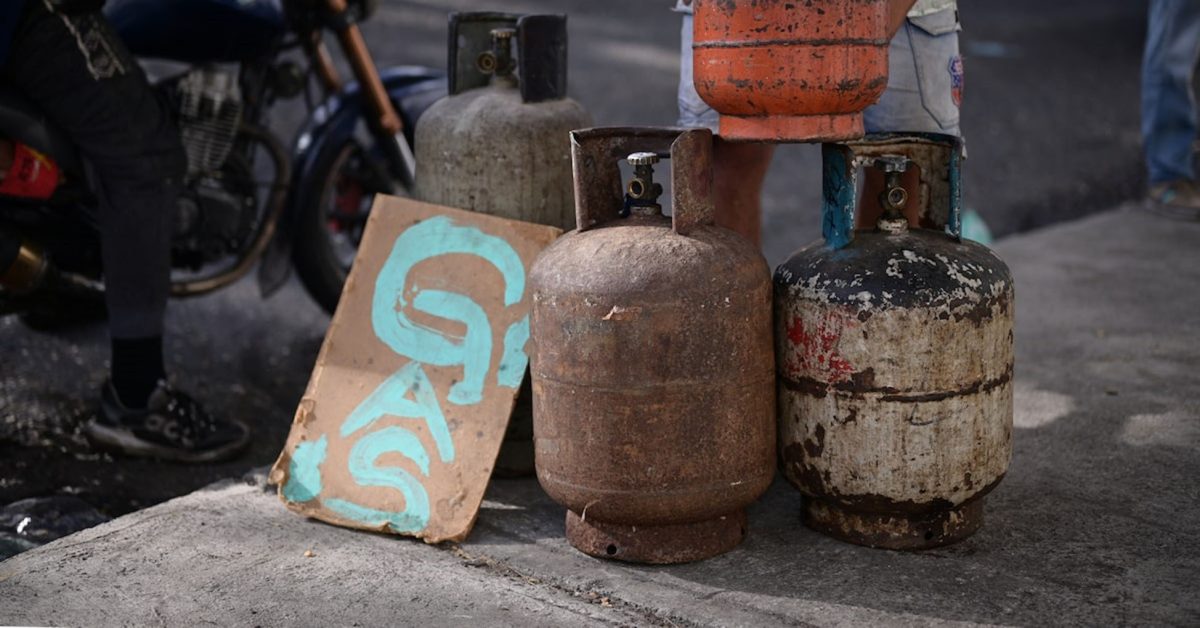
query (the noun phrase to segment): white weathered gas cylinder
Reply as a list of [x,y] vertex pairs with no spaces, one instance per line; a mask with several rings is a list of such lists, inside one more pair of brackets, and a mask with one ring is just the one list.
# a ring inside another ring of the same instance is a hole
[[[779,445],[784,475],[804,494],[802,519],[807,526],[849,542],[896,549],[919,549],[958,541],[977,531],[983,520],[983,497],[1002,480],[1011,458],[1013,349],[1013,280],[1004,263],[988,247],[958,238],[958,182],[959,146],[954,138],[924,136],[825,147],[825,240],[801,249],[775,271],[775,325],[778,372]],[[889,183],[881,204],[887,209],[874,231],[850,232],[856,200],[855,173],[860,162],[883,170]],[[920,209],[912,224],[900,213],[908,200],[899,174],[915,164],[921,168]]]

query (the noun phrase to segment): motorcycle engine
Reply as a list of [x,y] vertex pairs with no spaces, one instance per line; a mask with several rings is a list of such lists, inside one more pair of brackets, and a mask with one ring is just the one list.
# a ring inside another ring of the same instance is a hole
[[214,171],[222,166],[232,147],[242,113],[242,101],[236,74],[213,68],[200,68],[188,72],[176,85],[178,101],[178,119],[184,147],[187,154],[189,179]]
[[211,67],[192,69],[172,85],[178,123],[188,163],[185,185],[179,197],[173,243],[173,258],[176,265],[194,268],[240,253],[251,236],[258,213],[252,164],[248,162],[249,157],[234,149],[243,106],[236,73]]
[[216,176],[205,176],[192,180],[178,197],[175,229],[172,244],[172,257],[176,265],[197,269],[204,265],[241,252],[250,238],[257,215],[257,203],[249,170],[230,162]]

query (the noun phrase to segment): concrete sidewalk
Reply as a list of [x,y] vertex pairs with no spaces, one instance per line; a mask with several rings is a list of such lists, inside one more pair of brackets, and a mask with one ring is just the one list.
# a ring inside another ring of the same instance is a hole
[[798,525],[799,495],[781,481],[752,509],[750,538],[735,552],[699,563],[662,569],[594,560],[572,550],[563,539],[563,512],[531,481],[495,481],[471,539],[460,547],[443,547],[327,526],[293,516],[256,480],[223,483],[71,536],[0,563],[0,624],[119,625],[464,625],[795,625],[985,623],[1200,624],[1200,488],[1195,479],[1200,449],[1200,225],[1173,222],[1126,209],[1004,241],[997,247],[1017,278],[1017,360],[1015,452],[1009,474],[987,501],[987,521],[979,534],[955,546],[918,554],[866,549],[827,539]]

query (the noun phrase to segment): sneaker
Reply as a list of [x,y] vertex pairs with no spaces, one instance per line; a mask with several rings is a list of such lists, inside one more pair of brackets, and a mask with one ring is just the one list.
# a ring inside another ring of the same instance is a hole
[[1200,190],[1195,181],[1183,179],[1155,184],[1150,187],[1147,206],[1150,211],[1171,218],[1179,220],[1200,220]]
[[220,461],[231,457],[240,451],[249,441],[249,428],[239,421],[220,421],[208,415],[198,403],[187,395],[171,388],[162,380],[151,394],[146,409],[131,409],[121,403],[110,381],[106,382],[102,390],[99,410],[84,428],[85,433],[95,444],[128,455],[151,457],[182,462],[201,463]]

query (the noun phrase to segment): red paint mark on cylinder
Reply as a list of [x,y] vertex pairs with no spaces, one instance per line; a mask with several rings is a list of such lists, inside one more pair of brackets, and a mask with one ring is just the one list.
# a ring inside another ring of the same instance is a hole
[[790,374],[794,376],[804,376],[832,383],[847,381],[855,370],[853,366],[837,352],[837,344],[846,328],[854,326],[856,322],[852,318],[827,311],[813,329],[808,329],[800,316],[793,317],[792,322],[787,326],[786,333],[794,349],[793,359],[786,362]]

